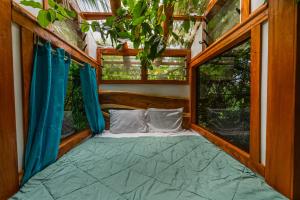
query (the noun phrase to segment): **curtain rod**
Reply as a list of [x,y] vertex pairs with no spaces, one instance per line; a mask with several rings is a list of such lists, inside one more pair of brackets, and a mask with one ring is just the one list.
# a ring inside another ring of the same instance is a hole
[[[72,62],[74,62],[80,66],[82,67],[86,66],[84,64],[74,59],[70,58]],[[44,46],[45,45],[41,42],[39,41],[36,43],[40,46]],[[52,53],[56,53],[55,49],[51,49],[52,51]],[[67,58],[65,55],[64,60],[68,60],[68,56]]]

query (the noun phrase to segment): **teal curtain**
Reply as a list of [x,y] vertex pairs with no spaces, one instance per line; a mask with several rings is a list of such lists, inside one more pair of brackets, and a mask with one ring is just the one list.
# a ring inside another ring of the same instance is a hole
[[[64,111],[64,100],[66,93],[67,80],[70,63],[70,58],[64,50],[59,48],[53,52],[50,43],[48,42],[41,46],[37,45],[35,48],[33,72],[32,77],[30,94],[29,117],[29,128],[25,154],[24,169],[24,174],[22,184],[26,183],[29,178],[56,160],[59,148],[61,133]],[[66,56],[68,59],[64,60]]]
[[105,127],[105,123],[98,98],[98,89],[96,75],[95,69],[91,68],[92,67],[88,64],[84,64],[86,65],[81,69],[80,70],[80,77],[82,88],[83,97],[85,110],[90,127],[94,135],[97,134],[101,134],[103,131]]

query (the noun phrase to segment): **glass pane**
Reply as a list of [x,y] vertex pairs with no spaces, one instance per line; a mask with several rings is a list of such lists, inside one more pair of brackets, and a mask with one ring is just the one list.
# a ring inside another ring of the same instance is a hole
[[177,0],[174,7],[174,14],[177,15],[191,15],[191,14],[195,15],[199,15],[199,16],[203,15],[206,9],[209,2],[209,0],[192,0],[194,1],[186,0]]
[[69,20],[65,21],[55,21],[52,27],[55,33],[62,37],[64,40],[71,44],[80,48],[81,49],[83,48],[85,44],[81,37],[81,33],[77,20],[71,21],[73,20]]
[[207,26],[208,40],[207,38],[208,45],[212,43],[229,30],[234,26],[240,22],[240,0],[227,0],[220,8],[220,9],[213,12],[217,14],[214,14],[208,21]]
[[246,42],[220,55],[197,68],[197,121],[198,125],[206,128],[226,140],[232,143],[247,152],[249,152],[250,117],[250,40],[247,40]]
[[134,56],[103,56],[103,62],[102,60],[103,65],[102,72],[102,80],[141,80],[141,64],[139,60]]
[[62,131],[62,135],[61,137],[63,138],[88,128],[89,127],[85,112],[81,88],[80,78],[79,71],[80,67],[76,64],[72,62],[70,66],[70,69],[68,79],[68,83],[66,96],[64,106],[64,117]]
[[[185,21],[174,21],[173,24],[173,32],[178,36],[180,37],[176,38],[170,33],[170,36],[168,42],[168,48],[177,49],[190,48],[194,39],[196,32],[200,26],[200,22],[195,22],[189,21],[183,22]],[[189,26],[189,30],[187,31],[185,31],[183,24],[185,23],[189,23],[188,28]]]
[[148,80],[177,80],[182,81],[186,80],[186,64],[185,57],[162,57],[164,58],[157,59],[154,61],[154,65],[152,70],[148,69]]

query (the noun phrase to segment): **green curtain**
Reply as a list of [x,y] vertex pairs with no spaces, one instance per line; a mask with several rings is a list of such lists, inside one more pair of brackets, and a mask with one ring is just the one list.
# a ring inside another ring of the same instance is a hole
[[98,88],[95,69],[91,68],[92,67],[88,64],[84,64],[86,65],[81,69],[80,70],[80,76],[82,88],[83,97],[85,109],[88,121],[91,129],[94,135],[97,134],[101,134],[103,131],[105,127],[105,123],[98,98]]
[[[24,166],[24,174],[22,184],[26,183],[29,178],[56,160],[59,148],[61,133],[64,111],[64,100],[66,93],[67,80],[70,63],[70,58],[64,50],[59,48],[53,52],[50,43],[48,42],[41,46],[37,45],[35,48],[33,72],[31,84],[29,112],[29,124],[28,137],[26,147]],[[64,60],[66,56],[68,59]]]

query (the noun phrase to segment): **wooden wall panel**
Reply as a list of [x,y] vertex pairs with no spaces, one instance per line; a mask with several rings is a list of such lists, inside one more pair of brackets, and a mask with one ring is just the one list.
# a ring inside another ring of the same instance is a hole
[[13,66],[12,59],[12,52],[11,11],[11,0],[1,0],[0,7],[0,11],[1,15],[0,20],[0,53],[1,57],[0,78],[1,82],[0,87],[0,109],[1,113],[0,118],[0,183],[0,199],[3,200],[9,197],[18,190],[18,176],[17,157],[16,134],[15,109],[14,96]]
[[28,132],[29,112],[30,87],[31,83],[32,71],[33,65],[34,43],[34,36],[33,32],[21,27],[21,53],[22,75],[22,93],[23,117],[23,121],[24,143],[24,147],[25,147],[27,139]]
[[288,197],[300,200],[300,196],[293,196],[293,191],[299,191],[299,185],[297,189],[293,183],[294,179],[293,171],[299,169],[294,169],[294,159],[299,160],[299,155],[294,154],[294,148],[299,148],[300,142],[293,140],[300,136],[295,137],[295,134],[299,134],[299,130],[295,130],[295,125],[300,123],[295,121],[295,117],[300,113],[295,113],[297,105],[299,107],[299,98],[296,102],[296,83],[300,76],[296,77],[297,45],[297,8],[296,1],[292,0],[269,0],[269,59],[268,82],[268,99],[267,122],[267,146],[266,179],[270,185]]
[[300,24],[299,26],[300,20],[300,5],[298,5],[297,14],[297,46],[296,53],[297,57],[296,64],[296,77],[298,77],[296,80],[296,98],[295,103],[296,101],[295,110],[295,123],[294,152],[294,170],[293,174],[294,178],[293,183],[293,188],[294,188],[292,192],[293,194],[293,199],[300,199],[300,190],[295,188],[300,188],[300,156],[299,158],[300,152],[300,102],[300,53]]

